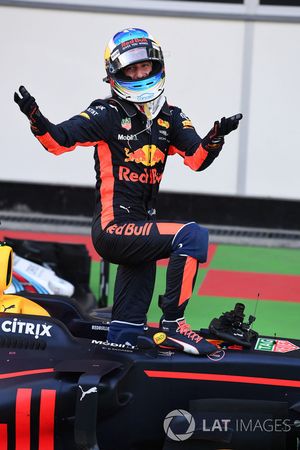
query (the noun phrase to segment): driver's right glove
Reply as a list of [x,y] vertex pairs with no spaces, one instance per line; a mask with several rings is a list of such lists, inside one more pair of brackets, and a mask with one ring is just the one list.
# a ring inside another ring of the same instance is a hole
[[28,92],[24,86],[20,86],[19,91],[21,95],[16,92],[14,94],[14,100],[18,105],[20,109],[28,118],[30,122],[32,130],[34,134],[44,134],[47,130],[45,124],[47,120],[41,113],[37,104],[34,97]]

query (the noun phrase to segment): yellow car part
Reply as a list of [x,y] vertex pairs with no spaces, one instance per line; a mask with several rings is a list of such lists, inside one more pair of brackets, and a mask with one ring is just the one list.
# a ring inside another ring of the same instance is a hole
[[3,312],[21,314],[30,314],[35,315],[50,316],[48,312],[42,307],[36,303],[24,297],[19,296],[11,294],[4,294],[4,291],[10,286],[12,279],[13,257],[13,251],[11,247],[5,244],[1,244],[0,247],[0,313]]

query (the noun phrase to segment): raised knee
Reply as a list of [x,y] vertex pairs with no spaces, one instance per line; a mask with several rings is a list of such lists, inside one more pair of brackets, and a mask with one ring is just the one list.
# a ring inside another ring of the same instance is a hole
[[174,237],[172,244],[172,251],[174,254],[190,256],[195,258],[203,263],[207,260],[208,244],[208,229],[195,223],[194,221],[183,226],[177,233]]

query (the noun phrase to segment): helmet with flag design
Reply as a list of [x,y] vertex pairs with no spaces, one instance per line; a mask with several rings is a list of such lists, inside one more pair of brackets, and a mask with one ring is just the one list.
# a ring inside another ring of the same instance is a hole
[[[148,32],[138,28],[129,28],[121,31],[114,35],[108,44],[105,50],[105,63],[107,75],[104,81],[109,82],[112,90],[118,97],[134,103],[145,103],[157,99],[164,91],[165,76],[163,54],[160,46]],[[124,74],[123,69],[128,66],[145,61],[152,61],[152,69],[149,75],[144,78],[137,80],[133,80]]]

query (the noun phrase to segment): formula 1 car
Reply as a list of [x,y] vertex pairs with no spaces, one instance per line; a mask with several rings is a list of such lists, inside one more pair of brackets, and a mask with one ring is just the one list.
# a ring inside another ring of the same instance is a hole
[[300,341],[258,336],[251,328],[253,317],[245,324],[242,304],[212,321],[209,328],[200,332],[219,346],[217,351],[204,357],[198,357],[170,350],[156,344],[158,329],[150,328],[139,338],[137,346],[109,343],[106,339],[110,316],[100,309],[88,314],[77,301],[62,296],[28,293],[23,295],[3,294],[10,286],[13,254],[11,247],[3,244],[0,248],[0,353],[1,359],[0,382],[0,450],[174,450],[212,449],[259,450],[294,450],[298,448],[300,416]]
[[89,254],[85,245],[78,245],[43,241],[37,242],[25,239],[7,238],[5,240],[8,245],[14,249],[14,262],[13,267],[12,282],[5,293],[10,293],[18,294],[23,291],[34,293],[55,295],[72,296],[83,305],[86,310],[96,307],[98,303],[89,286],[90,272],[90,267],[91,263]]

